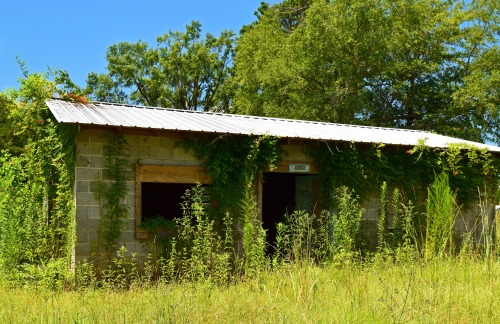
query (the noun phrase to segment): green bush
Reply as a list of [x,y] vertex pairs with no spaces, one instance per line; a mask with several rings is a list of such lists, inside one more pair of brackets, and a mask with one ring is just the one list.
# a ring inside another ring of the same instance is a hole
[[344,259],[351,259],[355,251],[356,239],[360,229],[360,223],[365,210],[361,205],[357,196],[350,190],[346,187],[342,186],[335,191],[336,195],[336,211],[333,216],[333,236],[334,252],[337,258]]
[[437,176],[434,182],[428,189],[428,196],[426,202],[426,220],[427,218],[424,252],[425,259],[428,260],[434,257],[440,257],[453,252],[453,228],[456,216],[458,212],[458,207],[456,204],[456,196],[450,188],[447,174],[443,172]]
[[275,246],[276,248],[273,257],[273,265],[277,266],[282,262],[289,262],[297,265],[311,263],[322,263],[332,258],[332,239],[330,231],[333,219],[331,214],[327,211],[322,211],[318,216],[315,214],[310,214],[302,210],[298,210],[290,214],[285,215],[285,221],[277,224],[277,232]]
[[[183,210],[183,217],[177,220],[177,229],[178,233],[172,240],[170,253],[167,255],[167,259],[162,261],[162,275],[166,281],[214,281],[220,283],[227,282],[229,278],[231,269],[231,261],[233,257],[232,241],[228,236],[224,237],[219,234],[216,229],[214,220],[210,218],[205,209],[205,205],[203,199],[203,188],[199,185],[191,190],[193,191],[188,190],[183,198],[182,208]],[[226,223],[226,228],[230,228],[232,224]],[[230,218],[225,218],[227,223]]]

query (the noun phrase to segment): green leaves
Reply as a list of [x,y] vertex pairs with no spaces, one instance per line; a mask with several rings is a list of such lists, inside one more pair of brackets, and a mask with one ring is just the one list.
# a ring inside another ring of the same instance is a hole
[[108,74],[89,74],[87,81],[87,90],[94,99],[105,101],[130,102],[137,104],[182,109],[212,111],[226,111],[230,105],[229,89],[223,85],[229,76],[233,53],[233,33],[226,31],[222,32],[220,36],[216,37],[208,33],[202,39],[201,30],[201,24],[195,21],[186,26],[186,32],[171,31],[157,38],[157,46],[153,48],[143,41],[132,43],[123,42],[110,46],[106,56],[108,63]]
[[455,195],[449,186],[448,176],[444,173],[440,173],[436,178],[432,185],[428,189],[428,196],[426,202],[426,212],[427,220],[424,257],[426,261],[434,257],[442,257],[446,253],[453,253],[453,227],[458,210],[456,203]]
[[498,95],[500,66],[498,62],[499,11],[494,2],[476,1],[466,4],[456,0],[448,1],[435,0],[359,1],[336,0],[332,1],[287,1],[271,6],[262,6],[257,21],[246,27],[238,42],[233,81],[235,92],[233,111],[237,113],[348,123],[358,123],[380,126],[423,129],[477,141],[499,140],[499,103]]
[[[102,253],[106,260],[109,261],[113,252],[117,250],[118,240],[122,232],[125,218],[127,217],[128,207],[124,200],[128,191],[126,186],[127,172],[129,172],[128,150],[129,146],[122,134],[112,134],[106,134],[107,145],[104,147],[105,153],[105,165],[109,181],[99,180],[97,189],[94,193],[95,197],[99,200],[101,208],[101,222],[98,231],[99,235],[96,244],[96,248],[97,258]],[[100,251],[101,246],[104,251]]]
[[367,75],[374,73],[378,70],[377,56],[371,54],[380,52],[378,39],[383,39],[383,31],[375,28],[382,17],[377,1],[348,3],[343,1],[336,1],[332,3],[313,2],[297,22],[293,29],[284,29],[282,25],[283,19],[289,11],[283,9],[289,2],[285,2],[281,7],[273,7],[266,11],[257,24],[243,34],[238,43],[235,65],[235,78],[238,82],[235,99],[235,111],[238,112],[278,117],[296,118],[347,123],[354,121],[355,114],[363,99],[361,92]]
[[25,70],[25,77],[20,80],[20,88],[0,95],[1,115],[5,121],[2,125],[0,136],[11,137],[5,144],[7,151],[0,152],[0,270],[12,275],[24,267],[43,265],[52,260],[58,260],[69,263],[74,241],[73,184],[74,146],[66,143],[74,143],[74,128],[56,124],[44,101],[51,97],[56,88],[54,84],[47,79],[48,75],[32,74]]

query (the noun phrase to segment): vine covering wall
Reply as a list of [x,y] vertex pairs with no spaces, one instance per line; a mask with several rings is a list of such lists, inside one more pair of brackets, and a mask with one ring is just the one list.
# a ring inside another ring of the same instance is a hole
[[117,249],[118,245],[118,241],[122,232],[129,207],[124,201],[127,194],[127,171],[129,167],[128,154],[129,146],[122,133],[104,133],[106,144],[104,147],[104,153],[105,157],[104,166],[109,180],[105,181],[101,179],[97,179],[97,186],[94,192],[95,197],[98,199],[101,210],[101,216],[97,239],[94,243],[94,253],[98,258],[103,257],[109,261],[112,255]]
[[195,138],[185,141],[184,145],[187,150],[193,150],[197,158],[203,161],[203,165],[207,174],[214,180],[211,186],[211,191],[215,201],[213,210],[216,218],[221,218],[225,212],[230,211],[237,214],[241,207],[241,203],[246,194],[246,189],[251,185],[257,174],[261,171],[271,170],[275,168],[281,157],[281,151],[278,143],[279,139],[271,136],[239,136],[219,135],[211,138]]
[[498,187],[499,181],[500,159],[484,149],[479,149],[473,146],[451,145],[442,149],[429,148],[424,141],[413,148],[368,144],[322,142],[319,147],[314,147],[309,152],[317,165],[322,183],[323,194],[328,206],[333,204],[332,193],[334,189],[344,185],[351,188],[364,199],[369,193],[378,192],[382,183],[386,182],[391,187],[399,188],[414,201],[422,201],[426,192],[426,188],[434,181],[435,177],[443,171],[449,175],[451,189],[456,192],[458,203],[468,207],[477,200],[479,191],[493,200],[498,199]]
[[[363,201],[378,195],[381,186],[384,182],[391,188],[395,188],[408,200],[415,202],[418,212],[414,215],[423,215],[425,208],[424,202],[428,193],[427,189],[442,172],[448,175],[450,188],[456,195],[457,203],[467,209],[476,205],[480,195],[494,201],[499,199],[499,173],[500,159],[486,150],[464,145],[450,145],[445,148],[431,148],[425,145],[425,141],[421,141],[416,147],[391,146],[380,144],[368,144],[337,142],[312,142],[307,151],[316,165],[321,182],[321,187],[324,206],[328,209],[336,208],[335,192],[339,188],[350,188]],[[214,179],[213,192],[217,201],[216,215],[221,215],[228,210],[236,211],[235,215],[242,215],[238,208],[244,200],[245,189],[260,171],[271,171],[284,154],[277,138],[265,137],[257,141],[258,137],[238,137],[221,136],[208,139],[193,139],[186,142],[186,147],[194,150],[195,154],[203,161],[208,174]],[[255,158],[248,158],[257,147]]]
[[7,125],[16,145],[8,145],[0,154],[0,271],[9,276],[13,275],[31,277],[33,271],[52,262],[62,266],[59,270],[63,272],[68,270],[75,237],[73,195],[73,177],[75,157],[74,145],[76,128],[58,124],[47,108],[44,101],[55,91],[55,86],[41,74],[28,75],[22,80],[20,89],[9,93],[4,97],[9,103],[0,107],[7,116]]
[[224,217],[232,218],[232,223],[241,224],[236,232],[242,237],[236,237],[234,241],[242,243],[242,254],[244,262],[245,275],[252,276],[256,275],[266,262],[265,252],[266,248],[266,236],[258,217],[258,213],[254,188],[255,184],[255,177],[263,171],[269,171],[275,168],[280,159],[281,155],[278,138],[270,136],[235,136],[221,135],[211,139],[199,138],[189,140],[184,143],[187,150],[192,149],[197,157],[202,160],[205,171],[213,180],[211,190],[214,200],[210,213],[220,228]]

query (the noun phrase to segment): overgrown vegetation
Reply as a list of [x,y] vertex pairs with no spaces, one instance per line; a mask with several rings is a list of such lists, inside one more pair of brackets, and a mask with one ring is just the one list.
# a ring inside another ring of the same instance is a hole
[[[500,209],[492,219],[492,206],[499,201],[499,159],[487,151],[459,144],[433,150],[422,143],[413,148],[323,141],[312,153],[322,184],[322,211],[311,213],[298,209],[284,216],[284,221],[277,224],[276,242],[268,242],[260,221],[255,189],[261,173],[274,170],[282,155],[279,139],[269,136],[195,136],[184,143],[201,161],[212,180],[210,205],[205,202],[202,186],[185,193],[182,218],[169,222],[154,217],[140,225],[152,231],[164,226],[171,230],[168,240],[154,246],[159,250],[145,257],[130,253],[119,241],[128,207],[123,200],[126,194],[127,144],[120,133],[112,133],[105,148],[105,171],[94,193],[102,208],[100,226],[94,248],[96,260],[78,263],[74,275],[70,270],[75,238],[73,187],[75,128],[57,123],[43,102],[57,91],[63,99],[84,104],[91,98],[197,110],[235,111],[261,115],[433,130],[470,139],[498,141],[498,78],[498,1],[472,1],[464,5],[456,1],[332,1],[287,0],[273,6],[262,3],[256,22],[243,30],[232,72],[233,34],[226,31],[217,38],[209,34],[202,40],[200,23],[193,22],[184,33],[170,32],[159,38],[155,49],[143,42],[118,44],[108,48],[108,74],[90,74],[85,90],[74,85],[65,71],[56,71],[55,82],[48,81],[49,74],[30,74],[21,61],[23,73],[19,89],[0,93],[0,312],[0,321],[94,322],[241,321],[247,318],[254,322],[494,322],[499,316]],[[365,201],[380,190],[376,251],[369,251],[359,237]],[[462,237],[454,231],[459,213],[474,207],[479,202],[480,212],[474,225],[465,224]]]
[[6,116],[7,123],[2,125],[3,129],[7,128],[12,136],[10,141],[3,142],[4,148],[0,154],[0,273],[21,283],[50,278],[60,280],[66,277],[73,246],[75,233],[73,210],[73,176],[75,156],[74,148],[75,128],[58,124],[43,101],[52,95],[56,88],[44,75],[30,74],[24,69],[24,76],[20,81],[20,89],[1,95],[6,104],[1,106],[2,114]]
[[226,230],[222,236],[217,232],[214,220],[209,217],[203,201],[203,188],[198,186],[191,191],[187,191],[182,205],[183,217],[177,220],[178,235],[174,236],[171,242],[170,252],[165,259],[160,260],[160,277],[168,282],[191,282],[206,281],[218,284],[226,284],[230,279],[232,266],[230,261],[235,259],[231,228],[232,224],[230,217],[224,218],[224,226]]
[[[497,278],[500,250],[491,217],[491,207],[487,202],[498,198],[498,161],[487,152],[468,147],[452,147],[439,151],[431,150],[423,145],[408,150],[396,150],[378,146],[369,148],[329,143],[315,157],[319,167],[328,171],[321,174],[324,185],[323,198],[330,208],[313,215],[299,209],[285,216],[284,222],[277,224],[278,231],[272,252],[267,254],[266,235],[259,220],[254,187],[259,174],[276,166],[281,155],[278,139],[270,137],[236,137],[222,136],[207,140],[193,139],[185,147],[194,150],[214,180],[210,192],[213,196],[207,204],[201,185],[186,193],[182,207],[183,217],[175,221],[175,230],[160,256],[152,254],[144,258],[118,247],[121,223],[127,209],[122,199],[126,191],[124,174],[128,170],[126,149],[127,145],[120,134],[113,134],[109,139],[106,166],[109,172],[95,193],[103,202],[100,254],[106,255],[109,261],[106,267],[97,269],[93,262],[83,262],[77,265],[74,277],[68,270],[74,230],[72,219],[72,176],[74,152],[70,150],[74,134],[71,129],[58,126],[48,114],[44,119],[18,133],[25,143],[3,153],[1,159],[0,226],[0,268],[5,279],[0,282],[0,296],[16,290],[15,298],[0,298],[0,320],[16,321],[18,306],[33,293],[31,289],[4,288],[5,285],[35,287],[37,292],[53,302],[52,306],[38,307],[41,300],[35,297],[30,313],[42,318],[50,317],[61,321],[72,318],[112,321],[117,316],[139,321],[193,319],[191,312],[200,312],[199,321],[216,319],[224,312],[224,318],[231,322],[249,314],[261,320],[323,320],[438,321],[487,321],[497,317],[496,281],[485,278]],[[358,238],[363,214],[363,196],[380,191],[380,207],[377,225],[378,248],[374,253],[362,249]],[[481,202],[480,224],[458,239],[453,229],[459,206],[477,201],[478,194]],[[31,114],[47,114],[44,107],[29,102]],[[77,309],[72,306],[77,295],[87,307]],[[112,301],[106,312],[96,296]],[[142,296],[143,303],[136,306],[137,296]],[[475,196],[467,185],[476,186]],[[265,300],[267,307],[255,310]],[[341,314],[332,309],[350,309]],[[35,75],[26,80],[40,82]],[[246,302],[238,302],[244,293]],[[349,177],[337,176],[344,171]],[[480,299],[489,295],[488,302]]]
[[220,218],[227,212],[237,215],[241,213],[243,207],[242,202],[248,195],[253,196],[249,189],[260,172],[274,169],[281,158],[281,150],[278,144],[279,139],[271,136],[238,136],[220,135],[212,138],[194,138],[184,142],[185,149],[190,150],[202,161],[205,171],[213,180],[211,186],[211,193],[217,202],[214,217]]
[[434,149],[425,145],[424,139],[418,145],[412,148],[396,147],[389,147],[382,145],[347,143],[335,143],[323,142],[320,147],[316,147],[309,152],[317,165],[322,182],[322,188],[326,206],[333,206],[332,191],[341,186],[346,186],[354,190],[364,200],[371,194],[379,189],[380,184],[386,182],[389,187],[397,187],[407,194],[415,202],[423,202],[427,195],[426,191],[433,181],[436,175],[445,172],[448,176],[451,189],[457,195],[457,203],[469,208],[477,199],[477,191],[479,187],[491,200],[497,199],[498,187],[498,178],[500,170],[500,160],[485,149],[479,149],[473,146],[452,144],[442,149]]
[[402,264],[383,263],[378,265],[354,264],[342,267],[334,266],[319,267],[310,265],[263,273],[259,277],[227,286],[220,286],[208,283],[182,284],[159,284],[154,287],[134,286],[127,290],[97,289],[62,291],[0,287],[0,322],[12,323],[31,322],[125,322],[143,323],[162,322],[182,322],[261,323],[276,322],[299,323],[303,322],[338,323],[443,323],[493,323],[500,317],[500,266],[498,262],[483,263],[470,259],[442,259],[432,261],[424,265],[415,261]]
[[[473,240],[475,228],[466,236],[457,240],[453,228],[458,206],[470,204],[477,200],[477,188],[482,188],[480,199],[491,201],[498,198],[498,161],[489,152],[471,147],[453,145],[441,150],[430,149],[423,143],[410,149],[325,142],[313,155],[320,172],[325,210],[315,215],[299,210],[285,216],[285,222],[277,224],[278,232],[272,250],[267,247],[266,234],[258,218],[255,190],[258,177],[276,166],[282,155],[278,139],[270,136],[236,136],[222,135],[211,138],[193,138],[185,142],[185,148],[193,151],[203,164],[212,180],[210,204],[206,204],[200,187],[187,195],[183,206],[184,217],[176,221],[172,237],[160,253],[143,260],[118,248],[123,219],[129,210],[123,199],[126,193],[127,145],[121,134],[111,133],[106,148],[105,174],[95,193],[101,203],[103,216],[95,251],[97,256],[105,256],[109,266],[96,273],[93,264],[80,264],[76,281],[72,283],[68,270],[74,235],[72,196],[74,129],[56,124],[43,102],[57,87],[40,75],[27,75],[20,90],[2,98],[9,101],[7,117],[15,136],[1,156],[0,267],[14,283],[34,281],[47,286],[109,287],[129,288],[138,283],[208,282],[226,284],[259,277],[264,273],[292,266],[336,264],[342,266],[359,262],[418,260],[424,262],[459,255],[496,256],[498,250],[489,217],[489,207],[484,205],[481,224],[484,228],[481,240]],[[376,192],[382,182],[378,226],[378,251],[374,254],[360,248],[360,223],[364,213],[362,205],[368,194]]]
[[[457,213],[455,197],[448,184],[446,174],[441,172],[429,188],[429,193],[425,203],[427,209],[424,215],[416,209],[413,203],[405,198],[398,188],[390,190],[385,183],[381,188],[381,205],[378,226],[378,250],[374,253],[360,250],[358,243],[360,226],[364,212],[359,197],[345,186],[335,191],[335,207],[333,211],[324,211],[317,215],[298,210],[285,217],[285,221],[277,225],[275,248],[272,254],[266,256],[265,233],[257,219],[255,199],[249,190],[243,198],[240,219],[232,217],[227,212],[222,222],[223,232],[217,229],[216,222],[211,214],[211,205],[203,201],[203,187],[199,186],[187,192],[183,204],[184,216],[176,221],[176,232],[164,257],[158,259],[150,258],[142,264],[137,256],[126,256],[126,250],[121,249],[101,278],[93,278],[90,272],[79,273],[76,281],[79,287],[113,287],[121,289],[128,289],[134,286],[181,283],[187,283],[225,285],[262,277],[267,273],[281,272],[285,269],[294,269],[337,266],[344,268],[361,266],[376,267],[383,265],[415,263],[424,265],[433,262],[462,259],[493,262],[491,256],[500,254],[491,230],[487,227],[481,234],[482,240],[477,241],[466,240],[454,241],[455,235],[453,229]],[[243,252],[238,253],[234,238],[234,220],[243,223],[241,245]],[[482,218],[490,218],[492,208],[483,210]],[[419,222],[423,215],[426,221],[423,232]],[[472,229],[465,236],[474,234]]]
[[[480,241],[472,240],[473,234],[455,241],[453,226],[459,205],[470,204],[478,198],[471,186],[484,188],[484,199],[495,199],[498,195],[498,160],[485,150],[453,145],[441,150],[430,149],[423,143],[411,149],[326,142],[312,153],[320,172],[325,210],[315,215],[299,210],[285,216],[285,222],[277,224],[278,232],[272,250],[267,247],[266,236],[259,219],[254,188],[262,172],[273,170],[283,154],[277,138],[266,136],[234,136],[222,135],[211,138],[193,138],[185,142],[185,148],[195,153],[213,180],[210,190],[210,204],[206,203],[201,186],[187,193],[183,206],[184,216],[176,221],[169,239],[160,251],[145,260],[128,254],[125,248],[118,249],[123,220],[129,210],[123,199],[126,193],[126,174],[129,170],[126,143],[121,134],[111,133],[106,148],[105,174],[94,192],[102,207],[102,218],[95,250],[96,256],[105,257],[108,266],[96,271],[92,262],[79,265],[76,280],[72,283],[67,271],[74,230],[72,222],[72,171],[74,156],[72,149],[73,134],[55,123],[47,112],[42,97],[30,103],[29,118],[35,121],[36,128],[28,127],[17,133],[23,145],[11,146],[17,155],[5,151],[2,160],[2,184],[1,261],[2,269],[12,269],[13,282],[34,280],[48,286],[105,287],[128,289],[136,285],[188,282],[226,284],[260,277],[267,272],[285,268],[310,265],[321,266],[336,264],[342,267],[360,262],[419,260],[423,262],[455,256],[457,252],[480,256],[485,250],[491,255],[498,254],[493,232],[488,224]],[[382,182],[378,223],[378,248],[375,254],[361,249],[359,231],[364,212],[362,202],[377,190]],[[489,210],[484,206],[482,225],[488,220]],[[13,95],[12,106],[27,104],[20,102]],[[45,114],[45,119],[33,118],[40,110]],[[10,118],[14,119],[24,115],[14,110]],[[45,80],[31,75],[27,80]],[[405,198],[405,193],[411,193],[411,199]],[[16,186],[17,191],[5,190]],[[24,96],[36,97],[32,92]]]

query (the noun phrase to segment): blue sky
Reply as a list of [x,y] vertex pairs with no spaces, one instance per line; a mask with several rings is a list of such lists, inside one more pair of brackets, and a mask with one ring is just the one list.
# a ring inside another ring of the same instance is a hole
[[[208,32],[218,36],[222,30],[227,29],[238,33],[241,27],[255,20],[254,13],[262,0],[194,0],[160,1],[153,0],[131,1],[104,0],[76,1],[7,0],[2,5],[0,13],[0,91],[18,87],[17,79],[22,75],[16,60],[16,54],[24,61],[31,72],[45,72],[48,66],[67,70],[73,80],[80,85],[84,85],[86,76],[90,72],[105,72],[105,54],[108,46],[122,41],[135,42],[141,39],[155,45],[156,37],[172,30],[185,30],[185,26],[195,19],[201,22],[203,35]],[[277,1],[267,1],[273,3]]]

